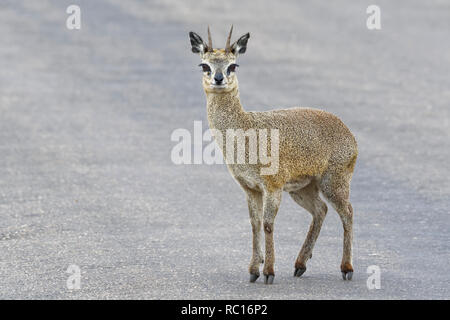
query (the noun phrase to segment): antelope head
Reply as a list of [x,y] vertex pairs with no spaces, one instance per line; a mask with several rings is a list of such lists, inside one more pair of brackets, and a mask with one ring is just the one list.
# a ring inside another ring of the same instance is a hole
[[205,91],[219,93],[229,92],[238,86],[237,78],[235,73],[238,66],[236,63],[237,56],[246,52],[247,44],[250,34],[248,33],[242,36],[231,45],[231,40],[233,25],[231,28],[224,49],[213,48],[211,34],[208,26],[208,43],[205,43],[199,35],[193,32],[189,33],[192,52],[200,55],[201,61],[199,65],[202,69],[203,75],[203,86]]

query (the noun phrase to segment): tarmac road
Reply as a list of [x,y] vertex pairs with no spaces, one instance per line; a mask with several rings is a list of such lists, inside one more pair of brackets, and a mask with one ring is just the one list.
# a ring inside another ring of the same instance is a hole
[[[373,2],[335,1],[266,1],[256,6],[248,2],[101,0],[95,1],[6,1],[0,7],[0,299],[217,299],[424,299],[449,298],[450,226],[450,72],[450,5],[448,1],[376,1],[381,9],[381,30],[366,29],[366,8]],[[331,205],[307,271],[301,278],[293,278],[294,262],[309,227],[310,215],[285,196],[275,224],[276,275],[274,285],[249,284],[247,269],[251,254],[251,230],[244,196],[223,165],[175,165],[169,156],[174,145],[169,136],[177,128],[193,129],[193,121],[201,121],[207,129],[205,99],[201,86],[198,56],[191,53],[187,33],[192,30],[206,37],[206,26],[210,23],[215,46],[223,47],[231,22],[237,37],[249,30],[251,34],[246,55],[240,56],[238,72],[242,102],[248,111],[297,106],[318,107],[338,115],[355,134],[360,149],[352,185],[351,199],[355,213],[354,260],[355,273],[352,281],[342,281],[339,268],[342,249],[342,226]],[[81,7],[81,30],[66,29],[66,7],[75,2]],[[75,291],[66,287],[68,265],[78,265],[81,271],[81,288]],[[367,267],[377,265],[381,271],[381,289],[367,289]]]

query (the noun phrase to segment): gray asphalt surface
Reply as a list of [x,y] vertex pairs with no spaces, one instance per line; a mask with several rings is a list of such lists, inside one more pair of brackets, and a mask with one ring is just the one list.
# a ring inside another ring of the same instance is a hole
[[[448,1],[375,1],[381,8],[382,30],[370,32],[366,27],[366,8],[374,1],[260,1],[258,5],[236,1],[215,2],[209,1],[22,1],[2,0],[0,10],[0,298],[61,299],[205,299],[226,298],[261,299],[424,299],[449,298],[450,226],[450,40],[450,5]],[[247,267],[251,254],[251,231],[244,194],[222,165],[174,165],[170,159],[172,131],[178,128],[193,130],[193,120],[201,120],[207,129],[205,99],[200,83],[199,57],[191,53],[187,33],[192,30],[204,36],[210,23],[215,45],[222,47],[231,22],[237,36],[251,31],[247,53],[239,58],[240,96],[246,110],[266,110],[282,107],[301,106],[318,107],[338,115],[356,135],[360,153],[353,180],[351,198],[355,213],[354,280],[342,282],[339,267],[342,249],[342,227],[336,212],[330,208],[306,273],[300,278],[293,278],[294,262],[310,224],[310,215],[285,196],[275,224],[276,276],[273,286],[248,283]],[[66,6],[75,3],[81,6],[82,28],[78,32],[66,29]],[[67,267],[74,264],[81,268],[81,290],[66,289]],[[366,268],[374,264],[381,268],[381,290],[368,290]]]

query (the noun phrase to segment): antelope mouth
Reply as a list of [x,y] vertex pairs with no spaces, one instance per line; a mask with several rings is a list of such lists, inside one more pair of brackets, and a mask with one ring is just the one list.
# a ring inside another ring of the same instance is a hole
[[224,84],[212,84],[209,86],[211,90],[220,91],[222,91],[228,88],[228,85]]
[[223,89],[227,88],[227,84],[219,84],[221,85],[215,84],[211,84],[210,87],[214,89]]

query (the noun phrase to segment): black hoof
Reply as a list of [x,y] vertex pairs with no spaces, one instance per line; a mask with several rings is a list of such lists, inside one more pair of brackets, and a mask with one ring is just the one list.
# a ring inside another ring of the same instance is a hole
[[346,272],[342,271],[342,276],[343,280],[351,280],[353,275],[353,271],[350,271]]
[[273,284],[274,276],[275,275],[265,275],[265,278],[264,283],[267,284]]
[[294,276],[296,277],[300,277],[306,270],[306,268],[296,268],[294,272]]
[[259,278],[259,274],[250,274],[250,282],[253,283]]

